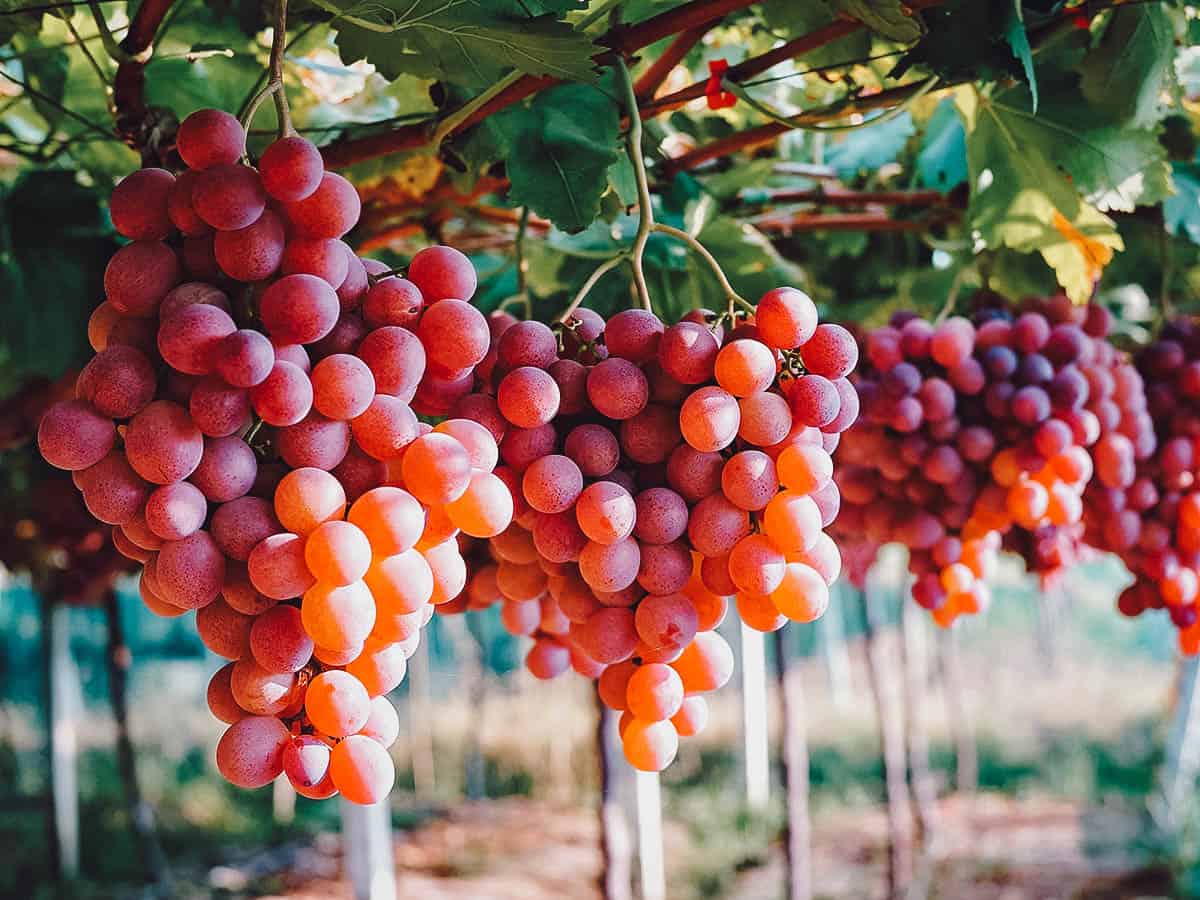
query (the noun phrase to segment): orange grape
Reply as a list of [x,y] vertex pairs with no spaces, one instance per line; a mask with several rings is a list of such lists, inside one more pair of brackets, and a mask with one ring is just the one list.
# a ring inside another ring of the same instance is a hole
[[396,742],[400,732],[400,724],[397,712],[393,704],[385,696],[374,696],[370,704],[370,712],[366,723],[358,734],[368,737],[377,742],[386,749]]
[[739,339],[726,344],[717,355],[715,366],[715,374],[718,384],[736,397],[743,397],[765,390],[770,387],[776,376],[777,366],[775,355],[766,345],[757,340]]
[[456,418],[443,421],[434,427],[434,432],[445,434],[455,438],[464,448],[468,454],[472,468],[479,471],[490,472],[496,467],[499,456],[496,440],[488,429],[476,421],[463,418]]
[[308,536],[305,546],[305,557],[307,565],[318,582],[339,586],[343,586],[362,579],[371,563],[371,547],[365,534],[354,524],[341,520],[331,520],[321,524]]
[[395,614],[409,614],[419,610],[430,601],[434,587],[434,579],[432,571],[424,556],[414,548],[375,561],[367,571],[364,580],[380,613]]
[[824,614],[829,604],[829,589],[825,580],[818,571],[807,565],[796,562],[789,562],[786,566],[783,578],[779,586],[771,593],[770,598],[781,614],[792,620],[805,623],[814,621]]
[[470,484],[471,468],[471,458],[462,444],[448,434],[433,432],[422,435],[412,442],[404,453],[401,469],[406,488],[422,502],[428,505],[449,503],[462,495]]
[[706,699],[701,696],[686,696],[678,712],[671,718],[671,722],[675,727],[679,736],[684,737],[694,736],[702,732],[708,723],[708,705]]
[[452,600],[462,592],[466,585],[467,575],[466,566],[455,540],[449,540],[421,552],[423,553],[433,576],[434,586],[430,601],[434,606]]
[[822,447],[799,443],[786,446],[776,459],[776,468],[781,483],[788,489],[804,494],[810,494],[828,484],[833,476],[833,463],[831,457]]
[[341,795],[351,802],[366,805],[377,803],[388,795],[394,783],[395,775],[394,765],[388,751],[378,742],[364,735],[353,734],[338,743],[332,750],[330,761],[330,777]]
[[684,695],[683,684],[677,672],[668,665],[660,663],[651,663],[637,668],[632,674],[627,684],[627,707],[638,720],[657,721],[669,719],[679,711]]
[[306,536],[324,522],[335,519],[341,519],[345,511],[346,497],[343,489],[336,477],[325,471],[309,467],[294,470],[285,475],[276,488],[274,498],[275,515],[287,530]]
[[344,737],[360,730],[366,723],[370,710],[370,698],[362,682],[347,672],[335,669],[322,672],[309,681],[305,695],[304,711],[312,725],[321,733],[334,737]]
[[578,495],[575,506],[575,513],[580,528],[589,539],[600,544],[613,544],[628,538],[636,524],[637,512],[636,504],[631,494],[623,487],[610,481],[599,481],[589,486]]
[[624,752],[627,760],[634,768],[649,772],[659,772],[666,768],[674,759],[678,751],[678,734],[670,721],[645,721],[635,717],[627,725],[622,739]]
[[704,631],[697,634],[693,642],[686,647],[681,655],[672,665],[681,677],[686,693],[702,693],[717,690],[731,678],[734,666],[733,653],[725,639],[714,631]]
[[454,525],[468,535],[478,538],[490,538],[503,531],[511,523],[513,516],[513,497],[506,484],[492,472],[475,470],[472,474],[468,487],[460,497],[446,504],[444,508],[447,516]]
[[606,667],[600,675],[597,682],[597,689],[600,699],[607,707],[616,711],[622,711],[627,709],[627,693],[629,681],[638,667],[634,662],[627,660]]
[[968,566],[961,562],[945,567],[940,574],[940,581],[947,594],[953,595],[967,591],[975,580],[975,575]]
[[783,552],[807,550],[813,546],[822,530],[820,509],[811,497],[794,491],[785,491],[778,494],[768,503],[763,517],[764,530]]
[[400,685],[404,678],[407,670],[407,660],[402,645],[398,643],[390,643],[371,650],[366,649],[355,659],[346,664],[345,671],[356,678],[364,687],[369,697],[376,698],[390,692]]
[[375,556],[388,556],[405,552],[414,546],[425,528],[425,514],[420,504],[410,493],[397,487],[380,486],[363,493],[350,507],[348,521],[358,527],[366,535]]
[[316,645],[333,650],[346,650],[361,644],[373,628],[376,615],[375,602],[365,582],[359,581],[345,586],[318,584],[308,590],[304,595],[301,607],[302,619],[305,629],[313,639]]
[[788,619],[782,615],[770,596],[739,591],[735,598],[736,605],[739,616],[745,625],[757,631],[767,633],[777,631],[787,623]]

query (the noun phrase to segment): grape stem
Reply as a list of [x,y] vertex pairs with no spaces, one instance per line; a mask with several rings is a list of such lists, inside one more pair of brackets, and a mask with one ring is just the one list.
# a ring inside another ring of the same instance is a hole
[[699,255],[711,269],[728,301],[728,314],[731,320],[734,316],[735,308],[739,307],[752,315],[755,307],[735,291],[717,260],[703,244],[688,232],[662,223],[654,223],[651,230],[669,235],[684,243]]
[[624,251],[607,260],[595,269],[581,287],[571,302],[559,317],[558,321],[565,323],[571,316],[603,276],[619,265],[630,255],[628,251]]
[[644,251],[651,233],[655,227],[652,204],[642,147],[642,122],[634,85],[628,67],[623,59],[618,58],[615,67],[620,77],[620,83],[626,104],[630,123],[627,139],[629,156],[634,170],[638,198],[639,224],[630,255],[635,285],[641,305],[648,311],[654,312],[644,271]]
[[283,78],[283,65],[287,43],[286,35],[287,19],[287,0],[278,0],[275,20],[272,31],[272,42],[269,64],[269,77],[266,86],[251,100],[242,116],[242,125],[248,129],[260,105],[269,97],[273,99],[277,114],[278,124],[277,138],[297,134],[292,124]]

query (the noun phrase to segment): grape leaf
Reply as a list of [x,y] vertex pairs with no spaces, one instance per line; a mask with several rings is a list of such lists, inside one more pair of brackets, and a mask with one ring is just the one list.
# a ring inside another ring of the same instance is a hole
[[967,167],[965,137],[962,121],[951,98],[940,101],[924,130],[921,147],[915,162],[918,178],[925,186],[948,192],[967,179]]
[[514,204],[526,205],[564,231],[577,233],[592,223],[599,215],[600,199],[609,186],[609,170],[620,157],[620,118],[617,106],[608,95],[589,85],[572,84],[554,87],[539,94],[528,107],[516,107],[488,121],[498,132],[511,186],[509,197]]
[[1095,106],[1114,120],[1145,127],[1157,121],[1160,113],[1160,97],[1174,61],[1174,34],[1168,14],[1159,3],[1122,6],[1116,9],[1098,45],[1087,54],[1081,66],[1083,95]]
[[924,24],[920,18],[910,14],[901,0],[837,0],[838,4],[847,15],[861,22],[868,28],[886,38],[903,43],[908,43],[919,39],[924,33]]
[[1184,234],[1194,243],[1200,244],[1200,163],[1187,163],[1173,165],[1173,179],[1177,192],[1163,202],[1164,227],[1171,234]]
[[989,102],[991,113],[1009,129],[1021,134],[1021,153],[1041,153],[1071,177],[1078,192],[1103,211],[1132,211],[1136,206],[1156,203],[1171,194],[1170,170],[1165,151],[1154,133],[1149,130],[1126,128],[1104,121],[1073,86],[1058,85],[1036,117],[1028,112],[1028,90],[1022,86],[998,95]]
[[368,4],[352,0],[314,0],[317,6],[336,15],[331,24],[337,32],[337,47],[347,64],[362,58],[373,64],[387,79],[409,74],[475,87],[487,87],[512,68],[530,75],[550,76],[572,81],[595,81],[597,72],[591,57],[597,50],[590,39],[550,13],[531,17],[512,13],[512,4],[495,0],[389,0]]
[[[794,0],[767,0],[762,5],[762,14],[768,27],[778,34],[797,35],[807,34],[835,20],[838,9],[833,0],[811,0],[799,3]],[[867,56],[870,51],[871,36],[869,30],[859,29],[850,34],[803,54],[800,58],[806,66],[823,66],[837,64]]]
[[[250,92],[261,71],[260,65],[251,58],[236,56],[232,58],[220,56],[191,61],[185,58],[163,59],[152,59],[146,68],[146,95],[149,103],[172,109],[181,120],[196,109],[211,108],[237,110]],[[261,107],[264,124],[272,114],[273,106],[268,103]]]
[[910,137],[916,132],[911,115],[905,112],[876,124],[868,124],[847,133],[840,142],[832,146],[827,155],[827,161],[842,178],[850,178],[864,171],[874,171],[886,164],[896,160]]
[[1089,297],[1106,254],[1123,246],[1113,221],[1081,198],[1076,187],[1055,162],[1044,126],[1022,109],[1003,106],[973,90],[961,90],[956,97],[966,126],[969,179],[972,189],[968,216],[979,243],[986,247],[1008,247],[1023,252],[1038,252],[1055,271],[1056,277],[1071,298],[1080,303]]
[[1025,28],[1022,9],[1022,0],[1013,0],[1013,9],[1009,16],[1005,28],[1005,37],[1014,55],[1021,63],[1032,98],[1032,111],[1036,114],[1038,110],[1038,88],[1031,48]]
[[13,49],[20,57],[20,73],[24,81],[41,96],[31,96],[30,101],[48,124],[55,126],[65,117],[61,108],[66,91],[71,61],[66,51],[49,46],[37,37],[28,35],[17,35],[13,40]]

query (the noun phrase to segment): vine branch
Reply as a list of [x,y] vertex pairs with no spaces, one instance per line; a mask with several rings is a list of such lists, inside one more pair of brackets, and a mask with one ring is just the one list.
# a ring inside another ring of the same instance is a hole
[[640,117],[635,89],[629,70],[623,60],[618,60],[616,67],[629,116],[630,124],[627,137],[629,157],[633,166],[637,188],[639,215],[639,225],[630,255],[635,285],[641,306],[652,313],[653,309],[644,270],[644,254],[646,245],[654,226],[653,207],[642,149],[642,122]]

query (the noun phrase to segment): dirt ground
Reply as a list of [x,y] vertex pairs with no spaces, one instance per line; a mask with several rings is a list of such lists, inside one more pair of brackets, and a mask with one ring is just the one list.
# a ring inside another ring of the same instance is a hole
[[[971,802],[949,797],[939,804],[939,838],[931,854],[917,854],[914,886],[907,897],[931,900],[1102,900],[1167,898],[1170,894],[1166,873],[1147,866],[1128,849],[1137,840],[1138,818],[1129,810],[1083,809],[1060,800],[979,796]],[[395,845],[399,897],[426,900],[553,900],[599,897],[596,882],[600,867],[597,820],[587,810],[564,808],[529,800],[514,799],[461,805],[416,831],[400,833]],[[882,812],[848,811],[818,816],[814,837],[814,882],[817,896],[829,900],[866,900],[884,897],[885,824]],[[333,835],[276,857],[274,875],[281,887],[272,900],[351,900],[350,885],[340,877],[339,844]],[[773,847],[764,864],[739,873],[728,900],[775,900],[783,897],[784,866],[781,848]],[[686,866],[683,829],[667,826],[669,897],[698,897],[680,869]],[[258,860],[240,874],[263,877],[264,861]],[[216,880],[237,881],[239,869],[214,873]]]

